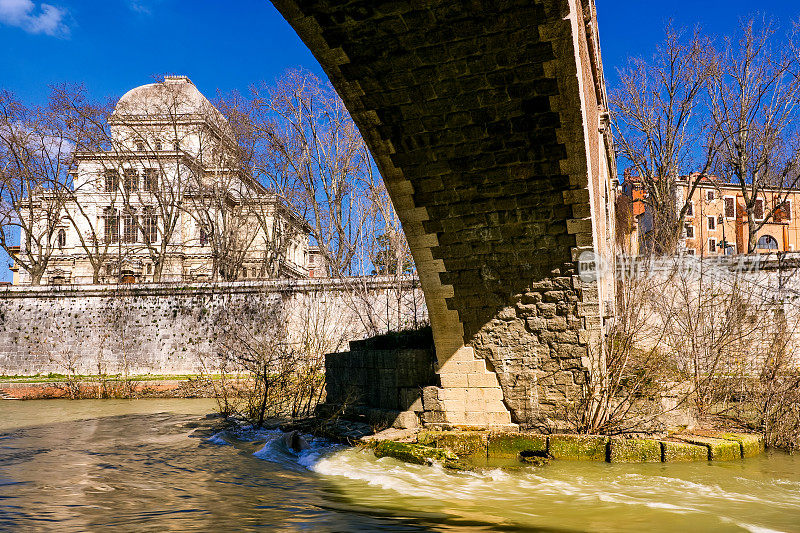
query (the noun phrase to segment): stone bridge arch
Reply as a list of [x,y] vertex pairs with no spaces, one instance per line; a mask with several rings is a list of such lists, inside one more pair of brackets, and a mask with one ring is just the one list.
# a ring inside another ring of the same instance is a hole
[[606,100],[593,0],[435,0],[426,2],[363,0],[271,0],[320,62],[346,105],[371,150],[405,230],[418,271],[432,323],[441,388],[424,398],[425,423],[474,426],[519,424],[556,427],[563,422],[564,407],[589,391],[603,362],[600,339],[605,312],[613,307],[613,284],[608,275],[587,284],[576,274],[579,254],[589,250],[611,261],[613,152],[607,126]]

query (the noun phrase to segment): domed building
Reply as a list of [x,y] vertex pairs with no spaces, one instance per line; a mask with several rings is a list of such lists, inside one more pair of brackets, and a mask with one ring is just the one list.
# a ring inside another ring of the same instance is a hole
[[[56,247],[41,282],[45,284],[62,284],[227,281],[285,277],[308,277],[308,226],[248,172],[245,154],[230,123],[185,76],[166,76],[163,81],[134,88],[121,97],[108,121],[108,134],[96,143],[97,149],[75,152],[71,172],[73,190],[54,236]],[[14,284],[30,285],[30,276],[23,270],[14,273]],[[41,194],[40,202],[49,201]]]

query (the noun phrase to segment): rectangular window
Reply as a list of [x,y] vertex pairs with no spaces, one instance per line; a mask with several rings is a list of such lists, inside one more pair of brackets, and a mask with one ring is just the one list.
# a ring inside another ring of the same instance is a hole
[[708,250],[711,254],[712,253],[716,251],[716,239],[712,238],[711,238],[709,239],[708,240]]
[[145,149],[145,145],[143,141],[139,140],[140,141],[136,141],[136,150],[139,151],[144,151]]
[[716,218],[712,216],[708,216],[707,219],[708,229],[711,230],[715,230],[716,226]]
[[148,192],[156,192],[158,189],[158,174],[157,169],[149,168],[144,170],[144,190]]
[[756,220],[763,220],[764,216],[764,208],[763,199],[757,197],[755,200],[753,213]]
[[142,229],[143,239],[145,243],[154,243],[158,242],[158,217],[155,211],[152,207],[146,207],[142,217]]
[[694,238],[694,226],[691,224],[685,224],[686,237],[689,238]]
[[119,185],[119,173],[115,170],[108,170],[104,172],[105,182],[105,192],[117,192]]
[[712,201],[715,199],[715,195],[714,191],[707,191],[706,193],[706,197],[707,201],[711,202]]
[[201,225],[198,229],[199,233],[199,242],[200,246],[207,246],[210,240],[210,238],[208,232]]
[[689,201],[687,205],[686,216],[693,216],[694,212],[693,211],[693,202],[691,201]]
[[687,248],[686,251],[687,255],[695,255],[696,252],[694,248]]
[[119,241],[119,214],[116,209],[109,207],[105,208],[103,217],[104,219],[104,239],[106,243],[115,243]]
[[724,198],[724,216],[729,219],[735,218],[735,201],[734,197],[729,196]]
[[124,172],[124,187],[126,192],[138,191],[138,172],[134,169],[126,169]]
[[138,242],[138,230],[137,226],[136,213],[130,209],[126,209],[123,216],[123,243],[134,243]]
[[791,221],[791,200],[786,200],[781,203],[780,209],[776,210],[775,215],[776,222],[786,222]]

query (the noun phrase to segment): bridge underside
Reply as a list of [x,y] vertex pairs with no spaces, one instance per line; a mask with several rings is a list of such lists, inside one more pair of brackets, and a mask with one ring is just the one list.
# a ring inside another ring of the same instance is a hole
[[435,398],[426,396],[424,422],[476,426],[518,424],[556,427],[564,424],[572,405],[591,392],[603,363],[600,342],[603,312],[613,300],[613,284],[605,278],[588,283],[577,277],[577,257],[586,250],[610,258],[611,206],[608,198],[613,164],[605,119],[605,96],[592,0],[494,0],[413,2],[364,0],[272,0],[318,59],[354,118],[374,156],[404,227],[414,257],[432,322],[441,388]]

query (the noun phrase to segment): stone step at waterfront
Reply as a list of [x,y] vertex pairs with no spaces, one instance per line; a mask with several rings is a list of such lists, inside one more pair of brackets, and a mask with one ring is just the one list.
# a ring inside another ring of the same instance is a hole
[[[676,434],[663,439],[610,437],[601,435],[505,433],[481,431],[420,431],[417,436],[416,445],[422,449],[413,451],[414,443],[404,445],[402,454],[392,455],[390,446],[381,447],[383,456],[388,455],[403,460],[410,455],[417,457],[434,457],[427,449],[443,450],[454,454],[461,459],[474,461],[486,460],[490,466],[492,461],[515,459],[525,462],[532,457],[584,461],[601,461],[619,463],[712,461],[727,461],[743,459],[761,454],[765,449],[763,437],[757,434],[732,433],[705,431],[700,434]],[[450,463],[463,466],[463,461],[456,463],[450,457]]]

